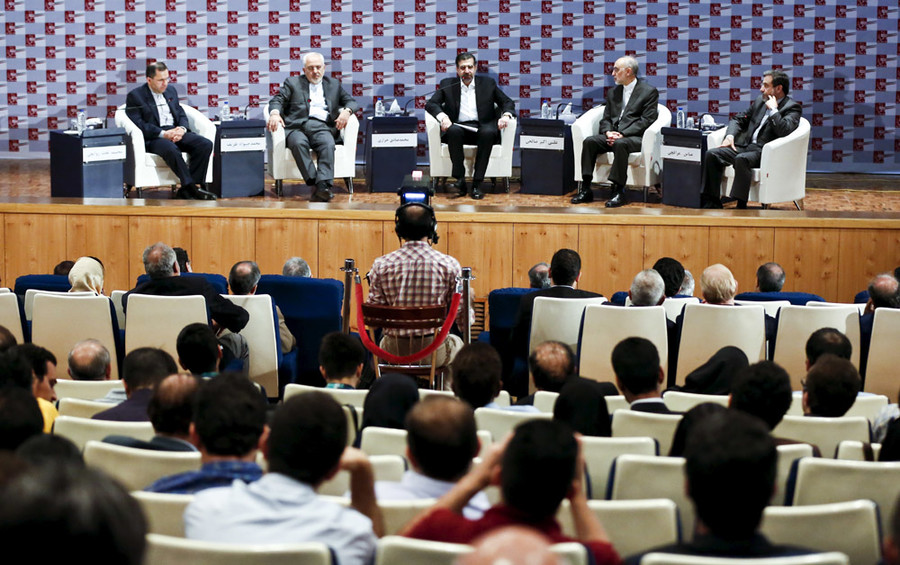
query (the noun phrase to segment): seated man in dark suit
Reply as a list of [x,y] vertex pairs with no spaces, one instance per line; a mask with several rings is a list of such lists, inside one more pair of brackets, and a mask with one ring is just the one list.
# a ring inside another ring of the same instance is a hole
[[572,204],[588,203],[594,200],[591,185],[598,154],[612,152],[614,157],[609,177],[612,188],[612,198],[606,203],[606,207],[618,207],[627,203],[625,196],[625,185],[627,177],[629,154],[641,150],[643,132],[658,119],[658,90],[645,81],[637,79],[638,63],[632,56],[624,56],[616,61],[612,73],[616,86],[608,90],[603,115],[600,121],[598,134],[584,139],[582,149],[582,182],[576,196],[571,199]]
[[865,379],[869,350],[874,322],[875,310],[879,308],[900,308],[900,283],[891,273],[882,273],[873,278],[868,287],[869,298],[866,305],[864,314],[860,316],[860,373]]
[[127,436],[113,435],[105,437],[103,442],[134,448],[161,451],[196,452],[196,448],[189,440],[194,401],[200,380],[192,375],[174,374],[163,379],[153,393],[147,408],[148,416],[156,434],[149,442]]
[[[514,102],[501,91],[493,79],[486,76],[475,76],[477,64],[475,56],[471,52],[457,54],[456,61],[457,76],[441,80],[440,87],[426,104],[426,111],[440,121],[443,141],[447,143],[452,163],[452,176],[457,179],[456,187],[460,197],[468,194],[476,200],[484,197],[480,189],[488,164],[492,147],[499,140],[499,130],[505,129],[515,110]],[[463,145],[467,143],[477,145],[471,194],[466,183]]]
[[[181,186],[176,193],[176,198],[204,200],[215,200],[216,196],[205,190],[205,181],[213,144],[208,139],[190,131],[188,119],[180,105],[175,88],[168,84],[169,72],[164,62],[149,63],[146,70],[147,83],[129,92],[126,99],[126,115],[142,131],[147,151],[159,155],[179,178]],[[190,155],[190,165],[185,163],[182,153]]]
[[149,421],[148,406],[158,384],[167,376],[178,373],[178,368],[173,358],[163,350],[149,347],[143,347],[131,351],[125,358],[123,364],[123,382],[127,399],[118,405],[94,415],[92,419],[119,421]]
[[665,379],[665,374],[660,364],[658,351],[655,345],[647,339],[636,337],[631,337],[623,340],[616,345],[612,352],[611,359],[617,386],[630,405],[631,410],[661,414],[674,414],[666,406],[661,396],[660,389]]
[[750,106],[748,110],[735,116],[728,124],[727,133],[720,147],[710,149],[706,154],[703,189],[701,200],[704,208],[723,208],[720,195],[723,172],[728,165],[734,165],[734,179],[730,195],[737,200],[737,208],[746,208],[752,177],[752,169],[760,166],[763,146],[772,140],[787,136],[797,128],[801,117],[802,109],[800,103],[788,96],[790,81],[786,73],[779,70],[770,70],[763,73],[759,96]]
[[767,262],[758,268],[756,274],[757,284],[756,288],[757,292],[780,292],[784,285],[786,277],[784,270],[778,263],[772,262]]

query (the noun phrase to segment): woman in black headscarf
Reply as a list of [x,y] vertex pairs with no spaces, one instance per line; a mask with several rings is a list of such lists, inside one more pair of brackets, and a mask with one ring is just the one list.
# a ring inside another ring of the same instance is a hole
[[611,437],[611,427],[610,416],[604,396],[605,390],[601,384],[589,379],[574,377],[567,380],[560,391],[559,396],[554,406],[554,420],[565,422],[575,431],[587,436]]
[[[407,375],[391,373],[383,375],[375,381],[365,398],[363,408],[362,426],[361,430],[369,426],[399,429],[405,429],[405,419],[408,412],[419,399],[419,394],[415,378]],[[358,448],[362,433],[357,436],[355,444]]]
[[733,346],[726,346],[719,350],[705,363],[686,376],[684,385],[680,391],[701,394],[726,395],[730,393],[732,383],[738,372],[750,365],[747,357],[742,350]]

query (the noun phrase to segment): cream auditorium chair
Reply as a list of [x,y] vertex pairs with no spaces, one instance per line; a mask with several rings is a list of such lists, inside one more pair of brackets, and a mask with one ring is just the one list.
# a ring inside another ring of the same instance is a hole
[[264,545],[229,544],[191,540],[183,538],[150,533],[146,536],[147,544],[144,565],[168,565],[179,564],[202,565],[296,565],[300,562],[304,565],[333,565],[332,552],[327,545],[314,542],[290,544]]

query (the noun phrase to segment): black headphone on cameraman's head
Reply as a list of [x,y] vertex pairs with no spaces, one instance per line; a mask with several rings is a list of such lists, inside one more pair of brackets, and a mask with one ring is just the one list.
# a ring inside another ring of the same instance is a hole
[[432,207],[422,202],[408,202],[398,207],[395,213],[395,233],[399,236],[397,238],[408,239],[400,233],[401,228],[400,224],[402,211],[415,206],[424,208],[428,212],[429,222],[429,227],[431,234],[427,236],[433,244],[437,244],[439,236],[436,231],[437,225],[436,215]]

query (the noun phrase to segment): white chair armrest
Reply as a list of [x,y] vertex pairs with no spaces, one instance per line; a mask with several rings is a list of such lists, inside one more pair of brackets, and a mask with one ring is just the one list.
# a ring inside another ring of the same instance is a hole
[[431,164],[439,163],[441,158],[441,135],[440,124],[435,117],[426,111],[425,116],[426,133],[428,142],[429,160]]
[[575,120],[571,127],[572,139],[573,143],[574,171],[575,180],[579,181],[582,179],[581,162],[581,158],[583,142],[585,138],[598,134],[599,130],[599,122],[602,117],[604,106],[600,105],[585,112]]
[[355,114],[351,114],[344,129],[340,130],[340,134],[346,152],[351,155],[355,155],[358,142],[359,120]]
[[663,105],[658,105],[658,119],[646,129],[642,137],[641,151],[643,164],[650,174],[647,176],[654,180],[661,170],[662,166],[662,162],[660,158],[662,141],[661,128],[666,127],[671,124],[671,112]]
[[723,127],[714,131],[708,135],[707,140],[707,144],[708,150],[720,146],[725,137],[727,127]]
[[503,155],[511,155],[513,150],[514,141],[517,128],[517,119],[514,117],[509,119],[507,127],[500,131],[501,140],[501,144]]
[[209,118],[198,110],[181,102],[181,106],[185,113],[189,123],[191,131],[193,131],[214,143],[216,134],[216,127]]
[[762,148],[760,168],[767,170],[771,167],[780,167],[784,164],[796,167],[799,159],[805,162],[809,135],[809,122],[802,118],[796,129],[788,135],[768,142]]
[[[277,180],[286,178],[288,176],[287,171],[288,166],[285,162],[285,152],[287,151],[285,130],[284,127],[280,127],[273,132],[266,128],[266,132],[268,159],[267,165],[269,175]],[[269,115],[269,107],[267,103],[264,107],[265,120],[268,121]]]

